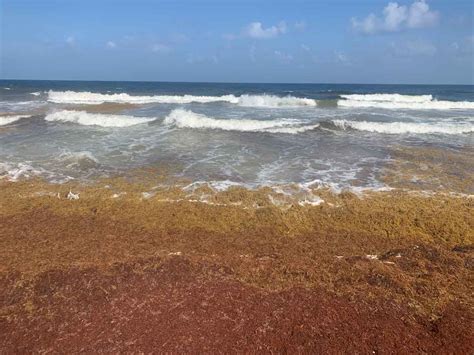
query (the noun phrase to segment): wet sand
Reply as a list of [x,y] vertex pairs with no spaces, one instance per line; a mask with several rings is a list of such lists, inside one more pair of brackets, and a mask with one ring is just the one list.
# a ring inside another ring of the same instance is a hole
[[[267,189],[252,191],[237,188],[209,196],[209,191],[196,191],[196,198],[185,198],[179,188],[158,188],[160,179],[106,179],[93,185],[68,184],[54,185],[34,180],[0,183],[0,308],[0,347],[6,352],[141,352],[158,351],[181,352],[292,352],[469,353],[474,349],[473,271],[474,267],[474,200],[467,196],[455,197],[442,192],[430,195],[399,190],[358,195],[346,193],[336,195],[324,190],[314,191],[325,201],[317,206],[303,206],[288,200],[276,206]],[[67,200],[69,190],[80,195],[78,200]],[[208,203],[198,202],[204,194]]]

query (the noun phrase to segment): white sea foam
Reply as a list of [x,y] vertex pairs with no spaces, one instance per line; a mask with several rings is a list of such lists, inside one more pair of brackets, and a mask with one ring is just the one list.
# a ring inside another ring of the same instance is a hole
[[273,128],[265,130],[266,132],[273,133],[277,133],[294,134],[301,133],[318,128],[321,125],[317,124],[313,124],[315,125],[308,125],[297,127],[285,127]]
[[316,128],[319,125],[308,125],[304,126],[301,121],[285,119],[273,120],[230,119],[219,119],[210,117],[187,110],[179,109],[175,109],[164,119],[164,124],[169,125],[173,125],[179,128],[212,129],[216,129],[228,131],[257,132],[284,133],[295,134]]
[[106,127],[127,127],[139,124],[150,122],[154,120],[154,118],[137,117],[132,116],[90,113],[82,111],[75,111],[64,110],[49,114],[45,117],[45,121],[73,122],[82,125],[92,125]]
[[311,99],[290,96],[280,97],[272,95],[247,95],[237,96],[233,95],[213,96],[175,95],[134,96],[126,93],[112,94],[104,94],[88,92],[81,92],[67,91],[63,92],[49,91],[48,96],[48,101],[55,103],[84,104],[101,104],[107,102],[122,103],[145,104],[150,103],[173,104],[205,103],[220,102],[226,102],[242,106],[259,107],[283,107],[306,106],[316,106],[316,101]]
[[19,120],[23,118],[27,118],[32,116],[29,115],[13,115],[9,116],[0,116],[0,126],[2,126],[10,124]]
[[204,187],[208,187],[217,192],[227,191],[230,187],[236,187],[251,188],[251,186],[243,183],[236,182],[229,180],[222,180],[220,181],[196,181],[187,185],[181,188],[182,190],[191,194],[195,193],[198,188]]
[[10,181],[17,181],[22,178],[31,178],[31,177],[40,175],[45,171],[42,169],[36,169],[27,163],[10,164],[8,163],[0,163],[0,178],[5,178]]
[[377,102],[394,102],[417,103],[424,103],[433,101],[432,95],[412,95],[390,94],[353,94],[351,95],[339,95],[343,98],[349,100],[361,101],[370,102],[376,101]]
[[305,98],[299,98],[292,96],[288,96],[282,97],[271,95],[243,95],[238,98],[238,104],[242,106],[255,107],[287,107],[310,106],[317,106],[316,100]]
[[474,132],[474,124],[469,123],[465,124],[455,123],[426,123],[404,122],[378,122],[360,121],[338,120],[331,121],[338,127],[345,130],[345,129],[350,128],[362,131],[390,134],[405,134],[409,133],[418,134],[457,134],[470,133]]
[[41,94],[41,92],[33,92],[29,94],[35,96],[40,96]]
[[342,100],[338,100],[338,106],[342,107],[357,108],[371,108],[398,109],[408,109],[423,110],[427,109],[438,110],[461,109],[474,109],[474,101],[440,101],[433,99],[432,95],[411,95],[389,94],[366,94],[368,95],[357,94],[353,95],[341,95]]
[[313,206],[317,206],[325,202],[325,201],[318,196],[310,196],[308,197],[303,199],[297,202],[301,206],[306,206],[308,205]]
[[216,96],[204,96],[182,95],[183,96],[174,95],[135,96],[126,93],[112,94],[104,94],[88,92],[81,92],[67,91],[63,92],[49,91],[48,96],[48,101],[56,103],[87,104],[99,104],[108,102],[119,103],[148,104],[146,103],[169,103],[173,104],[200,103],[205,103],[222,101],[227,102],[237,103],[237,99],[234,95]]

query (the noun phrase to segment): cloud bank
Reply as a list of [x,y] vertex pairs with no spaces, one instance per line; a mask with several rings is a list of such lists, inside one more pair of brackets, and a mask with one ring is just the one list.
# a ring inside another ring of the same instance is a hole
[[383,32],[394,32],[406,29],[412,29],[430,27],[436,25],[439,19],[439,12],[431,10],[430,7],[425,0],[415,0],[410,6],[400,5],[395,2],[390,2],[383,10],[382,16],[378,16],[373,13],[370,14],[365,18],[361,20],[352,17],[351,21],[353,29],[359,32],[367,34],[373,34]]

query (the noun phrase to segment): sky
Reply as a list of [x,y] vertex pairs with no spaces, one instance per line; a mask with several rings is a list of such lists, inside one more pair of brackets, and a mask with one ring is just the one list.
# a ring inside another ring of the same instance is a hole
[[474,84],[474,2],[465,0],[312,0],[118,0],[0,0],[0,79],[99,80],[237,82],[441,84]]

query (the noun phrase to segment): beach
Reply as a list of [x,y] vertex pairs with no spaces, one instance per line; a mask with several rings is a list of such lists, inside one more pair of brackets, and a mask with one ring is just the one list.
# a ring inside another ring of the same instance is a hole
[[[394,347],[403,352],[464,352],[472,347],[472,284],[474,222],[472,198],[412,195],[401,192],[381,192],[362,198],[349,194],[333,197],[332,205],[278,207],[267,205],[251,207],[262,192],[234,191],[235,196],[225,198],[235,202],[243,196],[249,207],[233,204],[213,204],[185,201],[169,202],[159,193],[145,200],[136,184],[127,187],[122,183],[108,187],[53,186],[38,182],[2,183],[1,235],[2,281],[2,348],[10,353],[32,349],[39,351],[144,351],[159,347],[168,351],[247,351],[258,349],[268,351],[324,351],[351,348],[357,351],[388,351]],[[81,197],[77,200],[68,200],[69,188]],[[114,198],[117,187],[128,193]]]
[[474,168],[472,87],[432,87],[266,86],[264,91],[259,86],[98,83],[34,83],[1,83],[12,88],[2,110],[9,121],[0,127],[0,315],[0,347],[4,353],[39,352],[75,353],[80,352],[247,352],[376,353],[469,353],[474,347],[474,277]]

